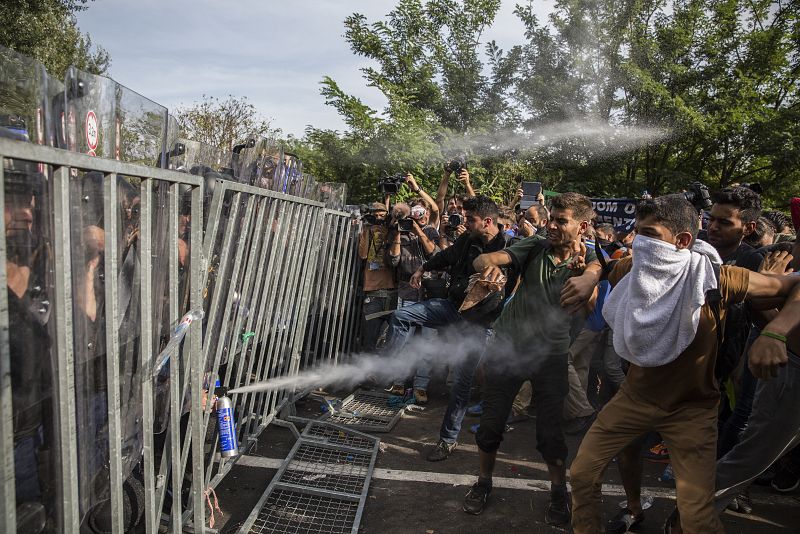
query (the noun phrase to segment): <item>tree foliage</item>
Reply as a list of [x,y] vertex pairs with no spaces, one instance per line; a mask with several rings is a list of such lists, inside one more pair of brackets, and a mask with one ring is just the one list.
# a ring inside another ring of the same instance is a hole
[[201,100],[189,106],[177,108],[175,116],[184,134],[191,139],[213,146],[230,150],[235,144],[245,141],[249,138],[257,139],[270,136],[275,133],[270,127],[269,121],[261,117],[253,104],[245,97],[237,98],[229,94],[224,100],[217,97],[203,95]]
[[87,0],[16,0],[0,3],[0,45],[31,57],[43,63],[50,74],[56,77],[63,77],[70,64],[94,74],[107,74],[111,64],[110,55],[101,47],[93,44],[89,35],[83,33],[78,29],[75,13],[86,8]]
[[[466,153],[479,189],[501,200],[520,178],[543,181],[550,189],[575,190],[595,195],[637,195],[643,188],[655,194],[683,189],[690,181],[699,180],[714,188],[740,182],[763,182],[768,201],[781,208],[789,195],[800,195],[798,96],[800,69],[800,0],[558,0],[547,21],[538,21],[530,3],[516,6],[516,14],[525,26],[525,40],[504,52],[494,42],[482,43],[482,36],[493,23],[500,4],[497,0],[401,0],[383,20],[371,22],[358,13],[345,19],[345,37],[353,52],[372,61],[362,71],[366,84],[382,92],[389,102],[384,110],[373,110],[341,89],[331,77],[323,79],[322,94],[343,118],[349,129],[343,132],[309,129],[303,140],[292,140],[312,172],[349,183],[353,202],[375,198],[374,182],[383,173],[407,170],[422,174],[426,188],[433,189],[441,173],[442,162],[458,153]],[[534,131],[555,124],[580,124],[588,121],[637,128],[658,128],[668,133],[664,137],[624,150],[609,150],[611,141],[562,138],[537,147],[509,150],[496,141],[499,133]]]

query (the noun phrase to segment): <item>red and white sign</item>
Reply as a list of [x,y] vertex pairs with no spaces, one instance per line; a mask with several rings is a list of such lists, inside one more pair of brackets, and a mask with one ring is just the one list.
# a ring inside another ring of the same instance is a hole
[[99,133],[98,121],[94,112],[90,110],[86,115],[85,132],[87,144],[91,152],[95,151],[98,145]]

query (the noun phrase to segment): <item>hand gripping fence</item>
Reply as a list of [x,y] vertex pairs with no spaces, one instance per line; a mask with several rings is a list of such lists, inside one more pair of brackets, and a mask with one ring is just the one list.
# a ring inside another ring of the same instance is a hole
[[[142,524],[145,532],[193,530],[200,533],[208,527],[208,497],[239,458],[220,458],[212,398],[216,388],[228,389],[295,374],[323,363],[334,363],[351,350],[358,323],[356,288],[360,270],[355,251],[360,224],[347,213],[330,209],[320,202],[225,179],[210,184],[202,176],[121,162],[0,138],[0,191],[7,209],[0,240],[0,279],[9,290],[0,292],[0,394],[5,402],[0,421],[0,531],[12,533],[43,520],[59,532],[79,532],[82,523],[120,533],[131,528],[126,510],[143,509]],[[242,455],[293,400],[297,391],[273,391],[230,395],[235,409],[236,435]],[[12,182],[23,167],[41,175],[33,208]],[[27,447],[38,452],[29,467],[23,460]],[[39,482],[33,490],[21,483],[26,476]],[[186,334],[182,343],[168,343],[178,331]],[[195,319],[188,324],[177,324],[190,311]],[[163,365],[153,371],[158,355]],[[21,276],[30,283],[19,288]]]

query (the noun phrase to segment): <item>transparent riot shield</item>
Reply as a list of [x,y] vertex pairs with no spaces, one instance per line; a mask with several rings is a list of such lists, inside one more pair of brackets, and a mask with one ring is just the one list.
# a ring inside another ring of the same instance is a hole
[[266,170],[269,174],[269,179],[274,178],[274,169],[279,149],[277,143],[274,139],[261,139],[261,140],[245,148],[238,154],[236,174],[240,183],[264,187],[259,181],[264,175]]
[[260,153],[256,165],[256,172],[253,180],[252,185],[269,190],[274,190],[277,176],[279,172],[282,154],[281,148],[276,144],[266,141]]
[[[50,209],[51,197],[50,168],[40,163],[5,158],[3,164],[4,230],[2,245],[4,251],[2,276],[6,289],[0,298],[0,322],[7,324],[8,338],[0,347],[0,375],[9,377],[9,382],[0,379],[3,397],[11,401],[0,420],[0,435],[3,454],[13,457],[13,461],[3,460],[3,466],[13,466],[13,472],[2,475],[4,503],[0,504],[0,531],[14,527],[20,532],[42,532],[46,529],[59,529],[63,524],[62,467],[58,461],[61,449],[60,416],[56,386],[59,374],[56,360],[55,323],[51,308],[54,299],[53,224]],[[0,47],[0,138],[40,144],[51,144],[53,128],[51,98],[61,90],[60,82],[50,77],[40,63]],[[15,508],[15,514],[2,509],[7,503]]]
[[328,209],[343,210],[345,205],[347,192],[347,185],[343,183],[329,182],[320,183],[319,185],[317,200],[324,203]]
[[115,159],[127,162],[150,166],[161,166],[161,158],[164,153],[167,133],[167,109],[121,85],[117,85],[115,94],[116,98],[115,141]]
[[117,84],[111,79],[83,72],[71,66],[67,72],[65,81],[66,91],[66,116],[67,148],[72,151],[111,159],[115,157],[116,138],[116,96]]
[[[105,197],[106,178],[98,172],[77,173],[70,182],[73,309],[79,500],[82,524],[95,532],[108,531],[111,519],[109,462],[112,451],[120,458],[126,498],[124,508],[130,525],[135,524],[144,512],[144,500],[141,470],[143,434],[142,421],[142,343],[151,343],[157,352],[161,338],[143,340],[140,335],[143,306],[156,325],[162,325],[166,285],[167,240],[166,223],[161,224],[151,210],[153,234],[151,246],[155,265],[147,287],[142,287],[140,230],[141,224],[141,191],[145,184],[122,176],[117,177],[115,199]],[[118,159],[155,166],[162,152],[166,126],[166,110],[106,78],[92,75],[70,68],[66,80],[67,144],[71,149],[100,157]],[[112,246],[116,252],[116,301],[106,302],[106,255]],[[110,443],[108,419],[117,409],[109,410],[109,391],[115,391],[119,402],[119,442]],[[107,342],[108,328],[114,329],[118,354],[113,366],[109,367]],[[151,185],[156,205],[166,206],[167,185]],[[115,223],[109,233],[109,213]]]
[[0,127],[6,128],[12,134],[17,134],[21,140],[25,140],[41,145],[58,146],[55,137],[56,125],[54,119],[54,105],[58,106],[60,97],[63,106],[63,84],[48,74],[42,64],[32,59],[0,46]]

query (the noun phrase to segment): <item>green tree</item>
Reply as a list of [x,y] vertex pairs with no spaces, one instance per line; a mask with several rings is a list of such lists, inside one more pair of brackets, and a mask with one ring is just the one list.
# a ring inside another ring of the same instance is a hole
[[245,97],[236,97],[229,95],[224,99],[203,95],[201,100],[191,105],[176,109],[175,116],[185,136],[189,138],[211,146],[229,150],[236,144],[251,138],[258,139],[271,136],[277,132],[271,129],[269,121],[260,116],[254,105]]
[[[366,84],[383,92],[389,103],[380,113],[342,91],[331,78],[324,79],[322,93],[343,118],[349,129],[342,133],[310,129],[302,142],[313,171],[347,181],[357,200],[361,191],[371,191],[378,174],[401,164],[428,174],[432,186],[439,176],[441,160],[466,151],[477,189],[498,199],[508,197],[519,177],[541,180],[551,189],[574,190],[600,196],[630,196],[646,189],[655,194],[681,190],[697,179],[714,188],[742,182],[766,183],[766,201],[778,207],[798,191],[798,77],[800,73],[800,0],[558,0],[546,21],[536,19],[531,2],[517,6],[516,13],[525,26],[525,39],[506,52],[489,42],[481,52],[480,36],[492,24],[499,4],[493,1],[401,0],[383,20],[371,23],[359,14],[347,18],[345,38],[354,52],[374,61],[374,66],[363,69]],[[665,133],[659,138],[643,138],[627,147],[616,136],[590,130],[588,136],[559,135],[542,144],[514,142],[507,146],[500,140],[523,136],[523,132],[599,124],[635,128],[658,128]]]
[[75,13],[87,8],[87,0],[17,0],[0,3],[0,45],[32,57],[44,64],[50,74],[56,77],[63,77],[70,64],[94,74],[105,74],[109,71],[111,59],[108,53],[101,47],[93,44],[89,35],[83,33],[78,29]]

